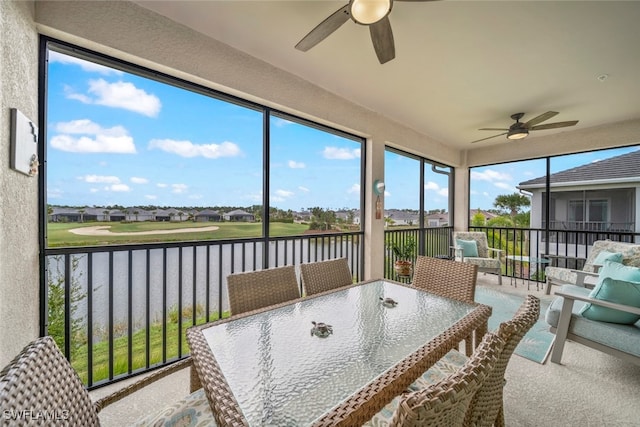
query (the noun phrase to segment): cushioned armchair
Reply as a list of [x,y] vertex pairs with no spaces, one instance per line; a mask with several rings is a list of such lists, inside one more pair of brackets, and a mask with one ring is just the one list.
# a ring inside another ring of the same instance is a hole
[[499,284],[502,285],[501,249],[496,249],[489,247],[486,233],[482,232],[453,232],[453,247],[455,260],[472,264],[477,265],[479,272],[489,272],[498,274],[499,278]]

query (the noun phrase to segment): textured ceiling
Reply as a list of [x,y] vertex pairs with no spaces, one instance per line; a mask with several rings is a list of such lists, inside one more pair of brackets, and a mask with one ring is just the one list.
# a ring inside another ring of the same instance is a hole
[[[501,133],[477,130],[486,127],[507,128],[512,122],[510,114],[524,112],[524,121],[550,110],[561,113],[547,122],[580,120],[576,127],[532,132],[528,138],[640,118],[640,2],[524,1],[438,1],[432,2],[396,1],[389,17],[395,38],[396,58],[383,65],[378,63],[367,28],[349,21],[309,52],[295,50],[294,45],[320,22],[348,2],[323,1],[136,1],[140,5],[300,77],[369,109],[380,113],[448,145],[463,149],[507,143],[504,136],[471,145],[471,141]],[[604,74],[609,75],[603,82],[597,78]]]

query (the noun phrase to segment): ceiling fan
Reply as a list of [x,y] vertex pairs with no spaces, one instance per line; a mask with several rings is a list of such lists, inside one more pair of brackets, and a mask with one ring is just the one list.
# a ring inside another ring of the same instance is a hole
[[514,140],[522,139],[529,135],[529,131],[544,130],[573,126],[577,124],[579,120],[543,124],[539,124],[555,116],[560,113],[553,111],[548,111],[524,123],[520,122],[525,113],[517,113],[510,116],[516,122],[507,129],[501,128],[482,128],[478,130],[503,131],[505,132],[485,138],[473,141],[471,142],[474,143],[486,140],[503,135],[507,135],[507,139]]
[[[369,26],[371,37],[376,54],[380,63],[383,64],[395,58],[395,49],[393,35],[388,16],[393,6],[394,0],[348,0],[348,4],[342,7],[325,19],[296,44],[295,48],[305,52],[319,43],[339,28],[350,18],[357,24]],[[436,1],[434,0],[395,0],[396,1]]]

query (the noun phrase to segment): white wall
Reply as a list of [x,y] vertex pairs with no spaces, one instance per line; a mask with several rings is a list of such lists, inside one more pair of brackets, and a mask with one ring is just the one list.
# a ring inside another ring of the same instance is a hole
[[21,349],[25,344],[38,336],[39,328],[38,193],[38,179],[26,176],[9,168],[10,150],[10,108],[16,108],[36,123],[38,118],[37,97],[38,93],[37,58],[38,50],[37,35],[33,22],[34,4],[26,1],[11,2],[1,1],[0,6],[0,131],[0,362],[0,367],[6,365]]

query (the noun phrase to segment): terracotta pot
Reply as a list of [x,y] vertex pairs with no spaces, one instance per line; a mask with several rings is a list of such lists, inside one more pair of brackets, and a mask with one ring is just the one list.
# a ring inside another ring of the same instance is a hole
[[398,276],[410,276],[412,271],[412,262],[410,261],[398,260],[399,261],[395,261],[394,268]]

